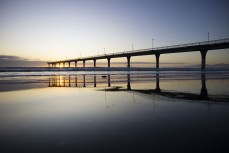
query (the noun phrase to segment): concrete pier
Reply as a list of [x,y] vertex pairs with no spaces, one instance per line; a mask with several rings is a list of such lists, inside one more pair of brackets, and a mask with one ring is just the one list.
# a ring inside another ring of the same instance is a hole
[[77,68],[77,61],[75,61],[75,68]]
[[110,58],[107,58],[108,64],[108,68],[110,68]]
[[49,64],[49,67],[57,67],[58,64],[63,63],[63,67],[65,67],[65,63],[66,61],[69,65],[70,68],[70,62],[75,62],[75,67],[77,67],[76,61],[83,61],[83,67],[85,67],[85,62],[91,60],[95,61],[94,62],[94,67],[96,67],[96,61],[102,59],[107,59],[108,63],[108,68],[110,68],[110,62],[112,58],[119,58],[126,57],[127,59],[127,68],[130,68],[130,60],[132,56],[134,56],[155,55],[156,59],[156,69],[159,69],[160,60],[160,55],[163,54],[177,53],[188,52],[200,51],[201,55],[201,70],[205,70],[206,60],[206,55],[208,50],[214,50],[225,49],[229,48],[229,38],[226,39],[222,39],[209,41],[194,43],[184,44],[171,46],[167,46],[163,47],[153,48],[131,51],[113,53],[100,55],[93,56],[81,58],[72,59],[61,61],[46,62]]
[[85,69],[85,60],[83,60],[83,66]]
[[130,60],[131,56],[127,56],[127,68],[130,68]]
[[206,58],[207,50],[203,50],[199,52],[201,53],[201,69],[204,70],[205,70],[206,66]]
[[159,69],[159,62],[160,54],[155,54],[156,60],[156,68]]
[[96,67],[96,59],[93,60],[94,64],[94,67]]

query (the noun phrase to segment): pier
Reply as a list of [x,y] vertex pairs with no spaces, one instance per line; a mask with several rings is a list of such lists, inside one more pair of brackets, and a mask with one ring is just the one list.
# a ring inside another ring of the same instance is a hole
[[225,39],[223,39],[208,41],[193,43],[169,46],[154,48],[143,49],[139,50],[134,50],[121,52],[106,54],[91,56],[79,58],[64,60],[50,62],[46,62],[50,68],[56,67],[60,67],[61,63],[64,67],[71,67],[71,63],[74,62],[75,64],[75,68],[77,67],[77,63],[79,62],[83,62],[83,67],[85,67],[86,63],[86,61],[93,61],[94,65],[95,68],[96,66],[96,61],[97,61],[101,59],[107,59],[107,67],[110,68],[110,64],[112,59],[115,58],[121,58],[126,57],[127,59],[127,68],[130,68],[131,57],[135,56],[154,55],[156,59],[156,68],[159,69],[160,60],[160,56],[162,56],[162,54],[179,53],[186,52],[190,52],[199,51],[201,56],[201,69],[203,70],[205,69],[206,61],[206,56],[208,51],[211,50],[225,49],[229,48],[229,38]]

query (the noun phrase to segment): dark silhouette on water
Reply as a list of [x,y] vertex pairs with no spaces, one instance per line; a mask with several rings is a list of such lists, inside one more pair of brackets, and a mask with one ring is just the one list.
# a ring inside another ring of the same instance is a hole
[[[132,89],[131,86],[131,74],[127,74],[126,77],[126,81],[127,85],[126,88],[125,88],[118,86],[112,86],[111,88],[111,76],[112,75],[108,74],[105,81],[105,82],[103,78],[102,81],[97,80],[98,76],[94,75],[93,76],[93,80],[94,87],[98,87],[97,86],[98,83],[106,83],[108,88],[102,89],[97,89],[100,90],[104,91],[117,92],[121,91],[123,92],[128,91],[126,92],[130,91],[142,94],[150,95],[154,96],[155,94],[166,97],[171,98],[181,99],[188,100],[196,100],[200,101],[205,100],[203,101],[222,102],[229,102],[229,96],[225,95],[208,95],[208,93],[206,85],[206,80],[205,73],[201,73],[201,87],[200,94],[197,94],[185,92],[168,91],[160,89],[160,77],[159,73],[156,73],[155,80],[156,78],[156,85],[155,89]],[[71,87],[71,83],[75,83],[73,79],[72,81],[70,75],[67,80],[68,81],[63,81],[63,84],[61,84],[61,79],[57,79],[61,77],[50,77],[49,80],[49,87],[66,87],[65,82],[68,82],[69,87]],[[87,82],[86,75],[83,75],[83,80],[78,82],[75,82],[76,86],[76,88],[79,83],[83,84],[83,87],[86,87],[86,84],[90,84],[93,82],[89,79]],[[64,80],[67,77],[63,77]],[[77,79],[76,78],[75,81],[77,81]],[[77,78],[77,76],[74,77]]]
[[205,73],[202,73],[201,76],[201,80],[202,86],[200,94],[204,99],[208,99],[208,93],[206,85]]
[[96,75],[94,75],[94,87],[96,87]]
[[155,91],[159,93],[161,92],[160,86],[159,75],[160,74],[156,74],[156,87]]
[[127,74],[127,90],[131,90],[130,78],[130,74]]

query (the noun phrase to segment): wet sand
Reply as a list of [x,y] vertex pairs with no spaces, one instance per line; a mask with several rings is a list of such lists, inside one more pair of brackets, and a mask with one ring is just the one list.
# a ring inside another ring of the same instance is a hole
[[27,72],[23,74],[19,73],[9,74],[10,73],[1,74],[0,81],[0,145],[0,152],[48,152],[119,152],[228,152],[229,148],[227,144],[229,137],[229,72],[209,72],[205,73],[197,72],[166,72],[160,73],[144,72],[138,73],[130,72],[117,72],[109,73],[105,72],[93,73],[95,72],[88,73],[80,72],[74,73],[70,72],[53,75],[41,73],[35,75]]

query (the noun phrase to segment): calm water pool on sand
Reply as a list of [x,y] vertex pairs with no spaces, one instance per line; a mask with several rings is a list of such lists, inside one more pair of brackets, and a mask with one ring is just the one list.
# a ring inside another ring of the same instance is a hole
[[0,76],[0,152],[46,153],[63,152],[77,152],[81,153],[86,152],[187,152],[229,152],[229,72],[165,72],[161,73],[149,72],[119,72],[74,72],[53,73],[49,74],[40,72],[35,74],[31,72],[23,73],[18,72],[10,73],[6,73],[2,72]]

